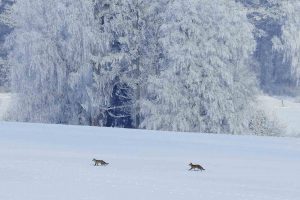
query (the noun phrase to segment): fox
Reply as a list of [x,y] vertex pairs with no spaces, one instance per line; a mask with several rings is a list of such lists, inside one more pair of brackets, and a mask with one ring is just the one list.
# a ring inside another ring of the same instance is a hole
[[197,169],[201,171],[205,170],[201,165],[197,164],[190,163],[189,166],[192,167],[188,170],[192,170],[192,169],[196,170]]
[[94,158],[92,161],[94,162],[94,166],[99,166],[99,163],[101,166],[105,166],[109,164],[109,163],[106,162],[102,160],[98,160]]

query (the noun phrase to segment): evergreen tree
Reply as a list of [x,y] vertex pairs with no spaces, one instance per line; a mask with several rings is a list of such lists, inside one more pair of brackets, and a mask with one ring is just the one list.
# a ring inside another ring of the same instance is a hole
[[[106,43],[98,46],[103,46],[94,60],[94,83],[93,91],[103,91],[106,100],[101,103],[97,102],[93,104],[97,107],[101,105],[102,109],[96,109],[96,112],[101,110],[101,116],[105,116],[106,126],[139,127],[140,121],[140,102],[143,95],[147,95],[143,91],[144,85],[146,84],[147,76],[154,71],[156,66],[155,61],[156,58],[154,54],[157,52],[155,40],[155,21],[151,21],[154,17],[156,10],[159,5],[158,1],[151,0],[151,1],[134,0],[122,1],[118,0],[108,1],[101,1],[95,0],[95,14],[98,21],[99,29],[99,35],[104,38]],[[98,98],[92,98],[98,101]]]

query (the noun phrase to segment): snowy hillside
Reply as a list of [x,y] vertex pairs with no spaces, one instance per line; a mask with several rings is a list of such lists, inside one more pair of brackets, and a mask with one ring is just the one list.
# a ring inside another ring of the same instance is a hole
[[275,97],[265,96],[261,96],[258,98],[260,106],[259,104],[259,106],[267,112],[273,117],[277,118],[279,123],[285,128],[287,137],[288,136],[295,136],[300,137],[300,102],[298,102],[294,99],[285,97]]
[[[283,138],[219,135],[167,133],[161,133],[146,131],[88,127],[51,125],[12,123],[0,122],[0,199],[7,200],[82,200],[117,199],[130,200],[134,199],[145,200],[175,199],[236,200],[297,200],[300,195],[300,172],[300,140],[293,138]],[[202,164],[207,170],[203,172],[188,171],[188,162],[194,162]],[[92,161],[93,157],[110,162],[107,167],[94,167]]]

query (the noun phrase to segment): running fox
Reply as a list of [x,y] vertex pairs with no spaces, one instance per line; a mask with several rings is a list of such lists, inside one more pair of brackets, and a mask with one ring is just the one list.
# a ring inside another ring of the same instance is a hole
[[198,164],[194,164],[190,163],[189,166],[192,167],[188,170],[193,170],[191,169],[197,170],[195,169],[201,170],[199,171],[205,170],[202,166]]
[[109,164],[109,163],[106,162],[102,160],[98,160],[94,158],[92,161],[95,163],[94,166],[99,166],[99,163],[101,166],[105,166]]

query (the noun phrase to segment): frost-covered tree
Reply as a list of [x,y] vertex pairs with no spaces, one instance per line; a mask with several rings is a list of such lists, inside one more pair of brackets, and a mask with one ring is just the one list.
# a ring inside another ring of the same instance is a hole
[[248,9],[248,17],[250,21],[255,27],[255,35],[257,43],[257,47],[255,53],[256,64],[253,65],[260,81],[260,85],[263,90],[269,93],[278,94],[289,92],[291,88],[297,86],[297,61],[298,57],[296,47],[298,30],[297,26],[299,2],[290,0],[285,1],[279,0],[259,0],[255,1],[251,0],[237,0],[244,4]]
[[0,3],[0,23],[1,25],[5,25],[9,27],[14,27],[14,23],[12,19],[12,11],[11,7],[15,2],[15,0],[1,0]]
[[6,64],[6,61],[4,60],[0,57],[0,87],[7,87],[7,85],[9,81],[9,69]]
[[[159,5],[159,1],[153,0],[149,1],[137,0],[131,0],[123,1],[119,0],[107,1],[101,1],[95,0],[95,9],[94,13],[98,21],[99,33],[105,42],[98,46],[103,47],[98,53],[94,60],[94,80],[93,91],[105,91],[108,95],[104,103],[94,103],[95,106],[103,105],[101,109],[95,109],[101,112],[100,116],[105,116],[103,112],[107,114],[106,121],[106,125],[112,126],[139,127],[140,121],[140,100],[144,94],[143,89],[145,83],[148,75],[155,70],[156,64],[155,65],[156,53],[158,52],[155,39],[156,24],[154,19]],[[92,98],[97,101],[98,98]]]
[[[102,118],[101,122],[103,125],[116,126],[131,126],[132,91],[129,85],[131,83],[126,79],[131,64],[134,58],[130,49],[131,41],[129,40],[130,34],[134,29],[130,23],[132,20],[128,15],[126,2],[117,0],[109,1],[94,0],[94,14],[97,21],[98,35],[103,40],[98,40],[99,44],[94,46],[96,47],[93,52],[93,84],[90,92],[93,102],[93,113],[95,120],[93,124],[99,123],[99,118]],[[98,98],[103,95],[104,93],[104,98]]]
[[278,52],[283,55],[282,60],[286,67],[285,70],[282,74],[286,74],[289,78],[290,83],[299,87],[300,85],[300,27],[300,1],[282,1],[282,10],[285,15],[284,21],[283,25],[281,29],[282,33],[280,37],[273,38],[274,49]]
[[71,1],[66,0],[62,1],[27,0],[16,3],[12,12],[17,27],[7,40],[7,45],[12,49],[9,56],[10,63],[13,67],[12,72],[12,89],[17,94],[15,110],[17,113],[23,108],[22,112],[17,116],[17,120],[62,123],[86,124],[103,126],[115,126],[138,127],[140,123],[140,107],[139,102],[142,95],[146,95],[143,90],[148,74],[157,71],[156,62],[159,56],[159,51],[156,38],[157,32],[156,14],[160,8],[160,2],[155,0],[148,1],[134,0],[122,1],[118,0],[108,1],[100,1],[96,0],[86,1],[81,0]]
[[265,111],[261,109],[256,109],[256,110],[253,114],[253,116],[249,124],[249,128],[252,134],[256,135],[260,135],[260,136],[264,135],[273,136],[279,136],[284,134],[286,130],[285,131],[285,126],[279,121],[274,113],[272,114],[268,113]]
[[0,87],[8,87],[9,83],[9,66],[7,63],[6,59],[7,53],[6,49],[4,46],[5,35],[6,37],[11,31],[14,26],[11,13],[11,7],[15,1],[13,0],[1,0],[0,3]]
[[24,0],[15,2],[12,13],[17,26],[7,40],[7,44],[11,49],[9,56],[9,63],[12,67],[11,71],[12,77],[12,90],[16,95],[12,113],[13,118],[17,120],[26,121],[56,123],[61,123],[88,124],[89,116],[84,112],[87,110],[88,98],[86,87],[90,82],[89,75],[91,71],[90,66],[90,48],[93,37],[91,29],[93,26],[92,4],[88,1],[82,0],[55,0],[51,1],[45,0]]
[[160,36],[159,40],[163,49],[163,61],[167,66],[161,70],[160,74],[149,78],[148,87],[148,101],[143,101],[142,112],[144,116],[142,127],[152,129],[181,131],[241,133],[248,126],[250,103],[254,99],[255,89],[255,80],[252,74],[248,69],[250,59],[255,49],[255,41],[252,34],[253,28],[246,16],[246,12],[240,4],[226,0],[202,0],[198,1],[186,0],[169,1],[167,9],[162,16],[164,20],[163,24],[160,28]]
[[281,0],[267,0],[263,1],[251,2],[250,6],[248,6],[249,10],[248,16],[252,23],[255,25],[256,29],[255,33],[257,43],[257,47],[255,53],[255,57],[258,62],[257,68],[256,70],[260,81],[260,85],[265,91],[270,92],[274,91],[279,82],[283,82],[282,77],[278,77],[279,79],[277,81],[275,75],[276,71],[283,71],[278,68],[284,68],[284,67],[277,57],[281,56],[277,54],[273,51],[273,44],[272,40],[273,38],[281,35],[281,27],[283,16],[281,9]]
[[247,127],[249,120],[248,112],[255,93],[255,81],[252,73],[248,70],[255,46],[253,27],[248,21],[244,8],[233,0],[187,0],[174,0],[170,1],[158,0],[22,0],[15,3],[11,12],[15,28],[8,38],[6,43],[10,52],[8,58],[12,76],[12,90],[16,97],[11,114],[16,120],[53,123],[83,124],[101,126],[138,127],[164,130],[239,133]]

